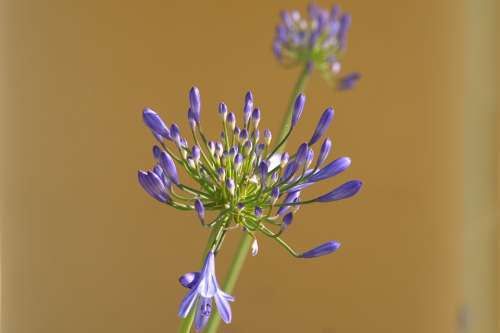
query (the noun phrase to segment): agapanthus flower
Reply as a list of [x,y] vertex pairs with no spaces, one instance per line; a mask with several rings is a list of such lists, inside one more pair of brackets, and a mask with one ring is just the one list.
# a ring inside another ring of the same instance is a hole
[[350,73],[344,77],[340,76],[341,68],[341,59],[346,50],[347,44],[347,36],[351,23],[351,16],[347,13],[341,13],[339,6],[335,4],[329,11],[311,3],[308,7],[308,17],[303,17],[298,10],[281,11],[281,21],[277,27],[273,45],[273,51],[277,59],[285,65],[296,65],[301,64],[311,71],[315,69],[321,72],[328,81],[335,82],[338,89],[342,90],[351,89],[360,77],[360,73]]
[[[213,140],[209,139],[202,129],[200,91],[194,87],[189,94],[188,120],[190,129],[191,143],[176,124],[168,126],[157,113],[150,109],[143,110],[143,120],[159,143],[153,147],[154,166],[151,171],[138,171],[139,182],[148,194],[163,204],[185,211],[193,211],[202,225],[212,230],[213,239],[203,267],[199,272],[187,273],[180,280],[181,284],[191,289],[181,304],[179,315],[183,318],[196,306],[195,324],[199,330],[203,327],[211,314],[212,298],[214,298],[220,315],[225,322],[231,321],[231,312],[228,302],[234,300],[220,288],[215,277],[215,258],[225,237],[232,230],[248,233],[253,239],[252,254],[256,255],[258,251],[257,236],[261,235],[275,241],[296,258],[314,258],[334,252],[341,246],[337,241],[331,241],[301,253],[296,251],[281,237],[293,227],[292,222],[300,207],[307,204],[322,203],[341,200],[355,195],[363,185],[360,180],[351,180],[322,195],[303,200],[305,192],[318,182],[327,180],[344,171],[351,165],[349,157],[339,157],[328,163],[326,161],[332,149],[331,139],[325,137],[334,114],[333,108],[325,109],[310,139],[300,144],[295,150],[281,154],[277,153],[286,140],[272,144],[272,135],[269,129],[263,130],[264,135],[259,135],[263,112],[255,106],[252,92],[246,94],[243,110],[242,123],[238,123],[236,115],[223,103],[219,104],[218,112],[221,119],[222,134]],[[299,122],[305,105],[305,97],[300,93],[296,99],[287,138]],[[322,142],[315,162],[313,147],[318,141]]]

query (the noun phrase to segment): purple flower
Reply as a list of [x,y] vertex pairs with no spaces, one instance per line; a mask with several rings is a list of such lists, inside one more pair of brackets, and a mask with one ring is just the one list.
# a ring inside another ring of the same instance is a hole
[[294,105],[294,109],[292,115],[291,127],[295,127],[298,122],[299,121],[304,108],[305,102],[305,95],[301,94],[299,94],[296,99]]
[[333,117],[334,113],[334,112],[333,108],[327,108],[322,115],[310,140],[308,145],[312,145],[317,142],[328,128]]
[[150,172],[138,171],[138,179],[140,184],[148,194],[149,194],[154,198],[163,203],[167,203],[171,200],[167,192],[167,190],[164,184],[158,175],[153,172],[149,171]]
[[316,163],[316,168],[319,168],[321,164],[325,161],[329,154],[331,149],[332,143],[329,137],[326,139],[325,139],[320,149],[320,153],[318,157],[318,159]]
[[246,94],[245,99],[245,103],[243,111],[243,113],[244,119],[243,117],[245,127],[246,127],[250,118],[252,112],[253,106],[253,95],[251,91],[248,91]]
[[293,219],[293,213],[290,212],[286,214],[283,218],[283,222],[284,226],[288,226],[292,223]]
[[199,218],[203,225],[205,218],[205,209],[202,201],[198,198],[196,198],[194,202],[194,206],[196,211]]
[[338,87],[339,90],[347,90],[352,89],[357,82],[358,82],[361,77],[362,76],[358,73],[352,73],[345,76],[339,80]]
[[148,126],[153,133],[158,136],[169,139],[170,137],[170,132],[167,126],[166,125],[156,112],[148,108],[145,108],[143,112],[143,119],[144,123]]
[[200,273],[198,272],[188,272],[179,277],[179,282],[182,286],[186,288],[191,289],[195,286],[199,279],[200,275]]
[[165,172],[167,176],[174,184],[178,185],[180,184],[178,176],[176,167],[174,161],[170,155],[166,152],[162,151],[160,155],[160,163]]
[[303,253],[299,255],[299,257],[304,258],[312,258],[326,255],[334,252],[340,248],[340,243],[335,241],[331,241],[322,244],[317,247]]
[[224,120],[226,119],[226,116],[228,112],[228,109],[225,103],[221,102],[220,104],[219,102],[218,111],[220,115],[221,115]]
[[192,111],[194,116],[194,120],[198,123],[200,122],[200,118],[201,104],[200,95],[199,91],[197,87],[193,86],[190,90],[189,93],[189,97],[190,107]]
[[362,186],[362,182],[358,180],[353,180],[347,182],[330,192],[313,200],[319,202],[327,202],[340,200],[348,198],[356,194],[360,190]]
[[344,171],[350,166],[351,162],[350,158],[346,157],[341,157],[331,162],[327,165],[321,169],[308,179],[311,182],[317,182],[334,176]]
[[215,272],[215,264],[214,253],[210,251],[207,255],[203,266],[199,274],[199,279],[196,281],[182,301],[179,308],[179,317],[185,318],[196,304],[194,324],[197,331],[202,330],[206,325],[212,313],[212,303],[214,298],[218,312],[222,320],[226,323],[230,323],[232,317],[231,308],[229,302],[233,302],[234,298],[230,295],[226,293],[219,287]]

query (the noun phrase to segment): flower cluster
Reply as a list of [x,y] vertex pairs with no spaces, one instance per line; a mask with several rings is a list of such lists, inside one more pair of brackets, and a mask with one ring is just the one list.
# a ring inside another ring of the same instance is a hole
[[[324,138],[315,161],[312,146],[319,142],[327,130],[334,114],[333,108],[327,108],[320,118],[315,130],[309,140],[303,143],[292,153],[276,154],[298,123],[304,108],[305,96],[301,94],[296,98],[290,128],[284,140],[272,146],[272,135],[270,129],[264,129],[261,134],[261,110],[254,106],[253,94],[249,91],[245,97],[242,122],[238,123],[235,116],[223,102],[218,105],[218,112],[221,119],[222,131],[216,140],[209,140],[202,129],[200,93],[194,86],[189,93],[189,108],[187,114],[192,140],[191,146],[176,124],[169,126],[151,109],[143,110],[143,120],[159,143],[153,147],[153,155],[156,163],[151,171],[138,171],[139,182],[147,193],[162,203],[181,210],[194,211],[203,227],[213,228],[213,241],[201,272],[184,274],[181,278],[181,284],[191,289],[180,306],[179,316],[185,317],[196,303],[195,325],[198,330],[203,328],[211,314],[212,298],[214,298],[221,318],[226,322],[231,321],[231,310],[228,302],[234,299],[219,288],[215,275],[214,257],[217,253],[227,232],[233,229],[240,229],[253,237],[252,255],[256,255],[258,250],[257,233],[274,240],[294,256],[300,258],[312,258],[332,253],[341,245],[335,241],[330,241],[303,253],[298,253],[281,238],[283,232],[289,228],[297,211],[302,204],[322,203],[344,199],[356,195],[363,183],[358,180],[349,181],[327,193],[304,201],[301,196],[303,190],[319,182],[330,178],[346,170],[352,161],[347,157],[341,157],[326,163],[333,144],[329,138]],[[182,181],[177,170],[181,170],[198,185],[193,187]],[[209,212],[214,212],[212,217],[208,218]]]
[[[308,8],[309,18],[303,18],[298,11],[281,11],[281,22],[277,27],[273,47],[273,51],[278,60],[286,65],[305,64],[309,70],[316,68],[330,81],[340,73],[341,67],[340,59],[347,46],[347,35],[351,22],[351,16],[346,13],[340,13],[339,6],[335,5],[330,11],[321,8],[311,3]],[[360,77],[360,73],[351,73],[341,78],[336,83],[339,90],[351,89]]]

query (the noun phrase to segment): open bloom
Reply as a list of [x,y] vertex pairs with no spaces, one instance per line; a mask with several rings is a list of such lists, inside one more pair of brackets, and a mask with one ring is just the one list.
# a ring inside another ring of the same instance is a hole
[[218,284],[215,273],[215,264],[214,253],[210,251],[207,255],[203,267],[199,273],[188,273],[180,278],[180,283],[191,289],[182,301],[179,310],[179,316],[185,318],[194,306],[196,307],[195,312],[195,327],[197,331],[202,330],[207,323],[212,313],[212,305],[214,299],[219,314],[222,320],[226,323],[230,323],[232,315],[229,302],[233,302],[235,298],[221,290]]
[[309,17],[302,17],[298,11],[281,11],[281,23],[276,27],[276,32],[273,44],[273,51],[277,59],[285,65],[293,65],[302,64],[307,66],[309,70],[317,69],[330,81],[335,81],[338,89],[342,90],[351,89],[360,77],[359,73],[352,73],[338,79],[341,71],[341,58],[347,47],[347,34],[351,24],[351,16],[346,13],[341,13],[337,4],[328,11],[311,3],[308,8]]

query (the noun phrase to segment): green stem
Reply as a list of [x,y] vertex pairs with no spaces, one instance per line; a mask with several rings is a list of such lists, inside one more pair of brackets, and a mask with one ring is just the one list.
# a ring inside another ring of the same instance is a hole
[[[231,294],[233,292],[235,285],[251,246],[253,239],[248,233],[244,233],[241,240],[237,251],[229,268],[227,276],[223,286],[223,290],[227,293]],[[207,333],[215,333],[217,330],[220,323],[220,317],[214,313],[211,317],[209,322],[205,331]]]
[[280,131],[277,142],[280,142],[285,139],[285,143],[281,145],[278,151],[280,154],[284,151],[286,144],[286,140],[285,138],[290,129],[291,125],[291,121],[294,109],[295,100],[299,93],[303,92],[304,89],[310,75],[310,70],[306,63],[292,91],[289,102],[287,111],[284,116],[281,124]]

